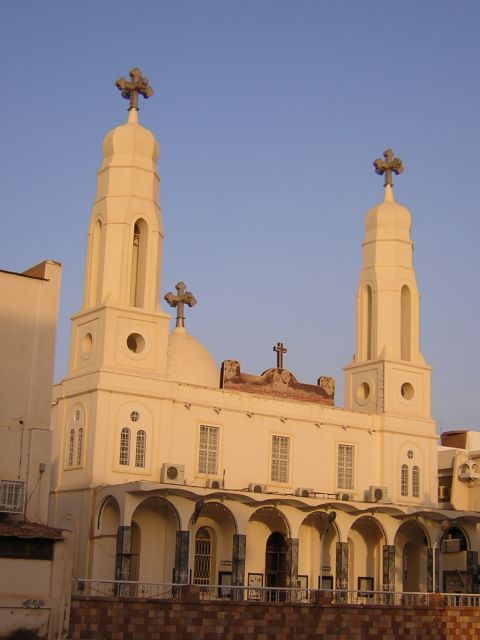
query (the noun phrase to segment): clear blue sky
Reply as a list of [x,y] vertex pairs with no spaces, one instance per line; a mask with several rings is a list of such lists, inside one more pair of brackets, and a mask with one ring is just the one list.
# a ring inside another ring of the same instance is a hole
[[433,412],[441,428],[469,427],[480,429],[479,389],[480,338],[478,159],[480,128],[480,2],[470,1],[421,0],[391,3],[374,1],[270,0],[17,1],[0,3],[2,77],[0,174],[2,227],[0,268],[20,271],[48,257],[64,263],[56,378],[66,374],[70,315],[81,308],[86,234],[104,133],[126,119],[127,102],[121,99],[113,81],[137,64],[148,77],[156,95],[141,105],[141,123],[153,130],[161,143],[161,200],[166,232],[162,295],[183,278],[200,303],[188,313],[187,328],[208,347],[218,363],[227,358],[240,359],[244,371],[260,372],[274,364],[273,344],[282,339],[288,347],[286,365],[301,381],[314,383],[320,374],[337,378],[337,404],[343,405],[343,366],[350,361],[354,347],[354,307],[366,210],[382,198],[382,179],[374,173],[371,162],[390,146],[405,163],[405,173],[396,180],[396,198],[412,210],[417,275],[422,298],[422,350],[433,369]]

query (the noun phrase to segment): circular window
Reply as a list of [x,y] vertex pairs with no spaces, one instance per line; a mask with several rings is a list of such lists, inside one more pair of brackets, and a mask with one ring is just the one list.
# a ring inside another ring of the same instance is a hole
[[414,396],[414,389],[413,385],[407,382],[402,384],[401,389],[401,394],[403,398],[407,400],[411,400]]
[[137,333],[131,333],[127,338],[127,346],[129,350],[133,353],[140,353],[144,350],[145,346],[145,340],[143,336]]
[[369,397],[371,392],[370,385],[366,382],[362,382],[358,387],[357,392],[358,398],[361,400],[367,400]]
[[91,333],[86,333],[83,337],[81,343],[81,349],[84,354],[87,354],[91,352],[93,342],[93,338]]
[[132,411],[130,415],[130,418],[132,422],[136,422],[139,420],[140,416],[138,411]]
[[80,410],[77,409],[75,412],[75,414],[74,418],[77,423],[80,419]]
[[407,456],[410,460],[411,459],[414,457],[414,452],[412,450],[408,450],[407,452]]

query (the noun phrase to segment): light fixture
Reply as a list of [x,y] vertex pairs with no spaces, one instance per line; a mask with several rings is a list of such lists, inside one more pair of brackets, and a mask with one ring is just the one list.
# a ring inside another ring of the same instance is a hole
[[316,428],[320,429],[323,424],[324,423],[319,422],[315,422],[314,425]]
[[247,411],[246,413],[247,417],[252,418],[254,415],[254,413],[250,411]]
[[341,425],[342,429],[346,431],[348,428],[349,427],[345,425]]
[[280,417],[280,421],[283,423],[285,423],[287,420],[288,419],[284,417]]
[[219,407],[215,407],[212,409],[216,412],[215,413],[219,414],[220,413],[222,409]]
[[191,407],[191,403],[187,402],[185,402],[184,405],[185,408],[189,410]]

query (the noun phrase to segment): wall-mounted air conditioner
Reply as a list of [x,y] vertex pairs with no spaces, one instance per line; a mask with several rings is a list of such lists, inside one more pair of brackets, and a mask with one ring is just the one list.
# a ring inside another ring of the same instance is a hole
[[5,513],[24,513],[25,497],[25,481],[0,480],[0,512]]
[[184,484],[185,476],[185,465],[181,464],[173,463],[163,463],[161,470],[161,483]]
[[308,497],[314,497],[314,489],[310,488],[299,487],[295,489],[295,496]]
[[443,485],[439,485],[438,490],[438,496],[439,500],[443,501],[447,501],[450,500],[451,490],[451,488],[447,486]]
[[353,494],[351,493],[346,492],[342,492],[338,494],[339,499],[342,501],[349,501],[353,500]]
[[388,495],[388,491],[387,487],[371,485],[365,493],[365,499],[367,502],[378,503],[390,503],[391,501]]
[[206,481],[206,486],[207,488],[216,489],[220,489],[222,488],[222,484],[221,480],[209,478]]
[[267,488],[268,487],[264,484],[253,482],[249,484],[248,489],[249,492],[262,493],[266,492]]

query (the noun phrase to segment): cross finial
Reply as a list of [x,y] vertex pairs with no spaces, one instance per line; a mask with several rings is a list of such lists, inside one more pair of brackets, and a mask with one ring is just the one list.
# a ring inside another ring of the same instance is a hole
[[398,174],[402,173],[404,169],[402,161],[398,158],[394,158],[394,153],[392,149],[387,149],[383,155],[385,160],[378,158],[373,163],[376,173],[380,175],[385,175],[385,179],[384,186],[393,186],[392,173]]
[[273,348],[273,352],[274,350],[277,354],[277,368],[279,369],[283,369],[283,357],[286,352],[287,352],[287,348],[285,347],[284,346],[283,342],[277,342],[277,343]]
[[117,80],[115,84],[120,91],[123,98],[130,100],[130,105],[129,110],[138,110],[138,94],[143,95],[145,99],[151,97],[154,93],[153,89],[149,86],[147,78],[142,76],[142,74],[139,68],[136,67],[131,69],[129,73],[131,81],[129,81],[122,77]]
[[185,315],[184,307],[186,303],[190,307],[196,306],[197,301],[192,293],[186,290],[186,286],[184,282],[180,282],[175,285],[177,291],[177,295],[170,292],[165,295],[164,298],[171,308],[177,308],[176,327],[184,327]]

